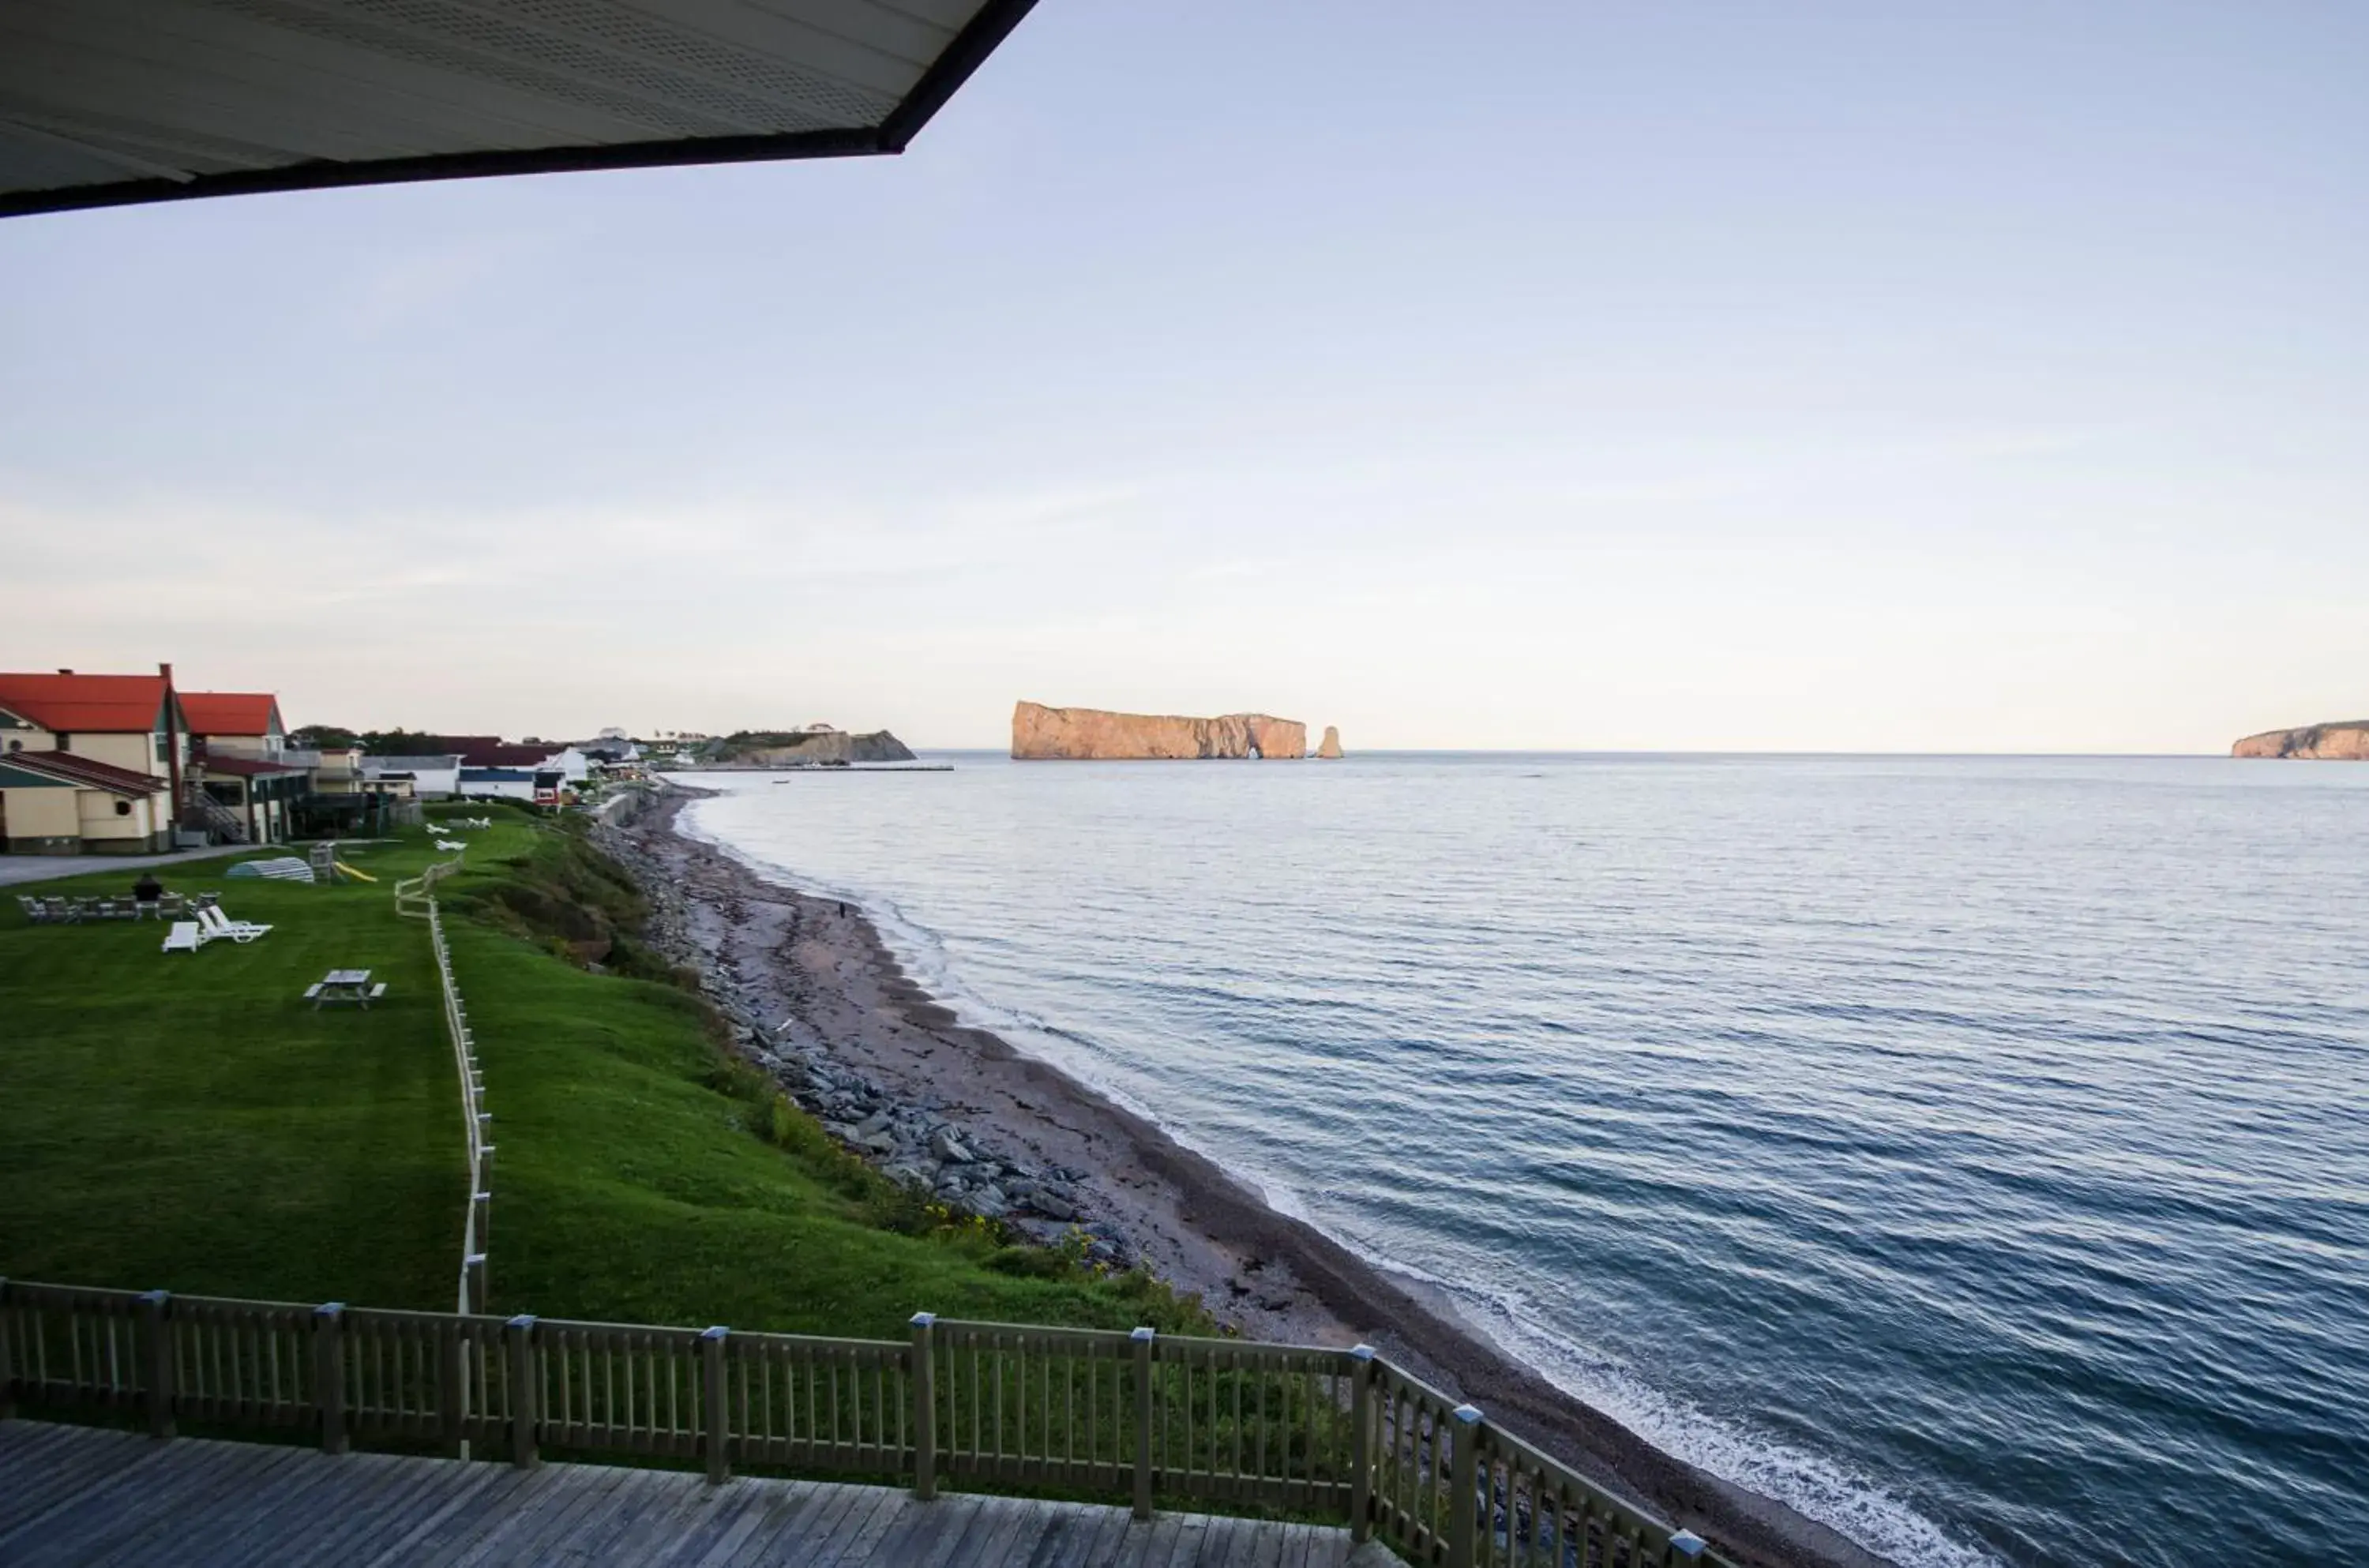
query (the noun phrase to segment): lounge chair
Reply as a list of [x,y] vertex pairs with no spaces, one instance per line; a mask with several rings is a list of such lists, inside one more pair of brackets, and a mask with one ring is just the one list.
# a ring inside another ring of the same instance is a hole
[[228,938],[241,944],[252,941],[272,929],[270,925],[228,919],[219,906],[211,906],[199,912],[199,921],[210,939]]
[[168,954],[178,951],[195,952],[209,939],[198,921],[175,921],[162,945],[162,951]]
[[440,851],[455,852],[461,852],[465,850],[465,843],[460,841],[445,840],[437,840],[436,846]]

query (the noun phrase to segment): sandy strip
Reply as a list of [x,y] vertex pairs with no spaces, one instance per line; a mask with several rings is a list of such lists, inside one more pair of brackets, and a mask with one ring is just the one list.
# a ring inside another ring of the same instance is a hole
[[1124,1261],[1140,1262],[1250,1338],[1320,1345],[1367,1344],[1424,1379],[1485,1410],[1493,1419],[1588,1476],[1700,1532],[1746,1563],[1885,1568],[1884,1562],[1785,1505],[1734,1485],[1665,1454],[1505,1355],[1441,1300],[1427,1299],[1305,1224],[1280,1214],[1200,1153],[988,1031],[967,1026],[907,977],[859,909],[798,892],[674,830],[674,818],[692,796],[677,788],[635,823],[601,832],[604,845],[635,869],[654,899],[657,939],[704,967],[727,1013],[767,1027],[754,1049],[765,1065],[795,1073],[797,1059],[826,1063],[907,1116],[948,1124],[973,1149],[1062,1176],[1059,1188],[1100,1234],[1116,1238]]

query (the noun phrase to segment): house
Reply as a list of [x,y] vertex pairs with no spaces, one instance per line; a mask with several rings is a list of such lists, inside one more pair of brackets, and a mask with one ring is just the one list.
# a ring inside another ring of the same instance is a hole
[[421,799],[457,799],[462,794],[460,776],[464,760],[458,752],[396,756],[364,756],[361,763],[365,780],[409,779],[413,796]]
[[269,693],[195,692],[178,693],[192,738],[188,816],[200,821],[217,837],[231,841],[262,844],[286,841],[292,834],[294,807],[310,789],[309,769],[292,760],[276,698]]
[[472,767],[464,765],[459,771],[459,790],[464,797],[472,799],[514,799],[532,802],[536,793],[536,776],[532,770],[495,767]]
[[161,664],[156,675],[88,675],[63,669],[53,673],[0,673],[0,848],[11,853],[161,853],[173,848],[174,806],[189,755],[187,722],[172,686],[171,666]]

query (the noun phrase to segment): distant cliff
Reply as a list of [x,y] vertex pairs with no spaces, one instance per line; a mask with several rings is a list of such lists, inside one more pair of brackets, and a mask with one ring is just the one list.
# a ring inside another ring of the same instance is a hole
[[1302,722],[1253,714],[1236,714],[1206,718],[1126,714],[1084,708],[1056,708],[1022,701],[1013,714],[1012,756],[1023,760],[1109,760],[1302,758],[1307,754],[1306,727]]
[[712,765],[770,768],[914,761],[914,753],[888,731],[854,734],[834,730],[785,732],[742,732],[711,744],[701,760]]
[[2233,757],[2369,761],[2369,719],[2322,724],[2297,728],[2264,732],[2240,739],[2231,748]]

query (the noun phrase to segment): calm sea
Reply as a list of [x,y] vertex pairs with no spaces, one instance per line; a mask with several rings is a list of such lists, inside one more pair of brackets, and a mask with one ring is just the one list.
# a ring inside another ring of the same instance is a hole
[[958,752],[953,773],[746,777],[695,811],[698,830],[872,909],[917,975],[974,1019],[1115,1092],[1267,1187],[1273,1200],[1388,1265],[1450,1289],[1471,1317],[1569,1388],[1674,1452],[1787,1501],[1908,1564],[2369,1562],[2369,766],[2169,760],[1370,754],[1335,764],[1026,764]]

